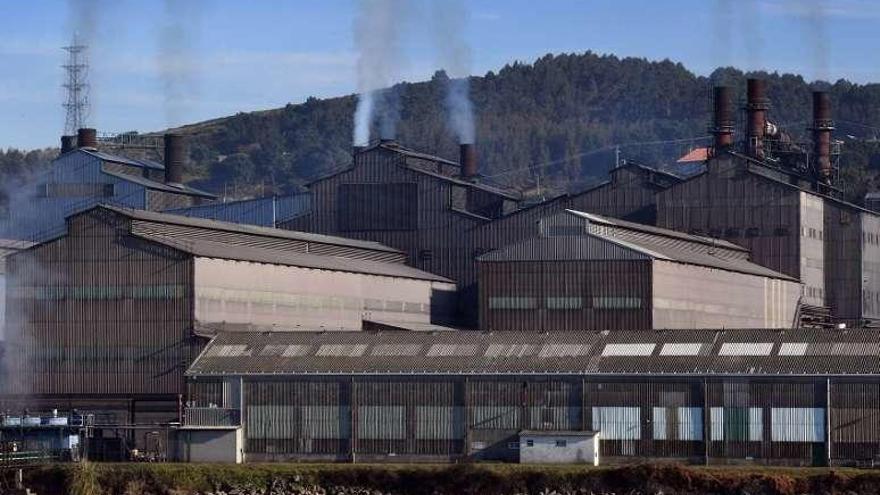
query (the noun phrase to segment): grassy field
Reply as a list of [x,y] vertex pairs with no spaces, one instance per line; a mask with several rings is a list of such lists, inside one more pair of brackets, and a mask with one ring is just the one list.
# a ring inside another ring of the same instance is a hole
[[595,493],[658,494],[688,493],[699,494],[775,494],[786,495],[824,493],[880,493],[880,470],[801,468],[733,467],[688,467],[671,464],[649,464],[609,467],[555,466],[525,466],[505,464],[439,465],[419,465],[274,464],[220,465],[208,464],[69,464],[48,466],[27,474],[28,485],[42,495],[68,494],[81,495],[201,494],[222,492],[269,493],[274,486],[273,493],[321,493],[286,491],[283,487],[319,487],[327,493],[338,493],[341,488],[402,495],[466,494],[495,495],[564,493],[579,494]]

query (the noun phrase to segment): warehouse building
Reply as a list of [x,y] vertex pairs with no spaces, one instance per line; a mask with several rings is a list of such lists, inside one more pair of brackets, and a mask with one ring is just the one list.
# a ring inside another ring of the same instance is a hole
[[155,211],[192,206],[213,201],[214,195],[183,184],[183,176],[186,157],[185,139],[181,135],[167,134],[164,139],[164,163],[125,157],[99,150],[96,129],[80,129],[75,144],[72,136],[63,136],[61,155],[52,162],[48,170],[41,174],[23,189],[13,193],[8,217],[0,219],[0,237],[38,242],[56,237],[64,232],[66,217],[99,204],[113,204],[119,206]]
[[154,416],[140,416],[141,411],[162,413],[165,421],[176,418],[184,392],[183,372],[211,335],[216,331],[335,330],[362,330],[364,319],[393,325],[428,324],[448,310],[455,286],[449,280],[404,265],[405,254],[377,243],[102,206],[68,217],[67,234],[8,256],[8,323],[22,329],[15,339],[7,342],[6,357],[15,375],[7,376],[10,401],[19,396],[38,399],[49,408],[58,407],[123,410],[117,421],[140,421]]
[[753,330],[608,331],[596,332],[304,332],[219,333],[187,370],[191,403],[184,421],[209,425],[209,415],[242,427],[246,461],[292,460],[400,461],[465,459],[518,460],[522,433],[599,431],[602,463],[667,458],[696,463],[746,463],[808,465],[852,465],[872,463],[880,453],[880,334],[877,329],[823,330]]
[[460,295],[459,320],[464,324],[477,325],[474,258],[485,248],[474,244],[471,230],[518,208],[519,195],[489,184],[478,176],[472,145],[462,145],[463,164],[408,149],[392,141],[384,140],[369,148],[356,150],[351,166],[333,175],[318,180],[308,185],[311,201],[309,211],[279,226],[283,228],[375,241],[399,249],[407,254],[410,264],[416,268],[448,277],[459,284]]
[[790,328],[797,325],[797,312],[802,289],[798,280],[750,262],[747,249],[726,241],[687,234],[571,210],[541,220],[538,235],[491,252],[479,257],[480,329],[536,331],[600,329],[620,330],[678,328]]

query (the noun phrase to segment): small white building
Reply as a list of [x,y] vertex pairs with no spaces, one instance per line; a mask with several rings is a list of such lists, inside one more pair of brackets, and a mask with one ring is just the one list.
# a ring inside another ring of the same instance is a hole
[[520,464],[573,464],[578,463],[599,466],[599,447],[600,433],[595,431],[554,431],[522,430],[519,435]]

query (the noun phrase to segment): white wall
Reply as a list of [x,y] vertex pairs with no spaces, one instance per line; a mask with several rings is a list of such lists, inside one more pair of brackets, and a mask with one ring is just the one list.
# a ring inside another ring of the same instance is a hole
[[454,290],[454,284],[381,276],[207,258],[194,258],[195,318],[199,323],[208,325],[212,323],[243,324],[282,330],[361,330],[362,319],[417,323],[431,323],[432,304],[440,292],[448,293]]
[[[564,463],[583,463],[598,466],[599,462],[598,452],[599,436],[594,434],[581,436],[577,435],[554,435],[550,431],[546,434],[534,434],[521,433],[520,438],[520,463],[529,464]],[[560,446],[557,442],[564,442],[565,446]]]
[[795,282],[659,260],[654,260],[653,265],[652,287],[653,291],[653,327],[659,328],[790,328],[793,322],[802,285]]
[[800,213],[801,217],[800,250],[801,261],[800,272],[800,280],[804,283],[805,287],[803,302],[808,305],[821,306],[827,306],[825,296],[824,255],[825,251],[824,236],[824,201],[821,197],[805,192],[800,192]]

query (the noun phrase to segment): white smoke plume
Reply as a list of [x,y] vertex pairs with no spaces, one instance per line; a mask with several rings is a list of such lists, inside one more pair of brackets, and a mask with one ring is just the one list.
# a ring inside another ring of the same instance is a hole
[[165,0],[163,22],[160,28],[157,58],[157,66],[162,82],[164,99],[163,103],[166,123],[168,127],[179,125],[185,117],[183,109],[191,100],[198,87],[196,77],[195,37],[199,27],[199,10],[203,7],[194,2],[182,0]]
[[433,32],[439,55],[441,67],[446,70],[449,77],[445,101],[449,128],[456,136],[460,143],[475,143],[475,126],[473,108],[469,92],[469,77],[471,69],[471,50],[466,40],[464,29],[467,23],[468,12],[462,0],[433,0],[432,7]]
[[370,128],[374,120],[378,118],[381,138],[394,138],[399,114],[399,99],[395,89],[391,87],[400,74],[402,54],[399,46],[401,26],[400,18],[406,7],[401,0],[361,0],[354,28],[354,36],[358,55],[357,68],[359,97],[354,119],[354,145],[359,146],[368,145],[370,138]]
[[806,29],[805,38],[809,40],[814,64],[814,71],[813,78],[817,80],[830,80],[830,69],[829,38],[827,30],[826,15],[825,6],[823,2],[815,1],[805,2],[804,6],[808,9],[806,13]]

